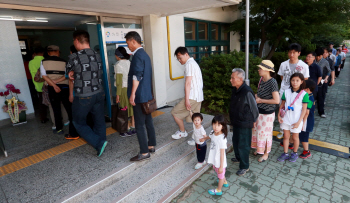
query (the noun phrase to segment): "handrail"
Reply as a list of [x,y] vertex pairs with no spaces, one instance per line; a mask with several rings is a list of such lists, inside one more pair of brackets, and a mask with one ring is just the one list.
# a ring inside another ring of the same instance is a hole
[[172,67],[171,54],[172,56],[171,52],[170,39],[169,22],[169,16],[166,16],[166,21],[167,31],[167,35],[168,49],[168,53],[169,67],[170,79],[172,80],[176,80],[184,78],[184,76],[177,77],[173,78],[172,75]]

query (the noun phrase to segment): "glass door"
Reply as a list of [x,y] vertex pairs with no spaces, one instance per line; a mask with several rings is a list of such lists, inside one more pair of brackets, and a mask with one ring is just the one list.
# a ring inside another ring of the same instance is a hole
[[[107,74],[105,80],[109,81],[108,82],[108,92],[106,89],[107,97],[107,105],[109,113],[109,117],[111,117],[111,105],[115,104],[116,96],[116,88],[115,84],[116,78],[114,67],[117,62],[115,55],[115,50],[120,46],[125,47],[129,54],[132,54],[128,48],[124,36],[130,31],[136,31],[140,34],[142,39],[143,39],[142,27],[141,23],[141,19],[129,19],[117,18],[101,17],[101,37],[103,41],[101,49],[104,49],[101,52],[101,57],[103,58],[105,66],[106,66],[105,70]],[[132,60],[132,57],[129,59]]]

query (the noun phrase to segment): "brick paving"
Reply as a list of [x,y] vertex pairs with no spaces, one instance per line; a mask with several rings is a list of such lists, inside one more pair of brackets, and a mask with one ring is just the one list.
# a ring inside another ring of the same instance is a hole
[[[216,175],[212,169],[209,170],[188,187],[177,197],[172,200],[172,202],[190,203],[193,202],[248,202],[253,203],[264,202],[310,202],[314,203],[333,202],[350,202],[350,160],[311,150],[312,155],[308,160],[299,159],[294,163],[287,161],[282,163],[277,161],[277,159],[283,151],[278,142],[274,142],[272,148],[269,158],[266,162],[260,163],[256,160],[259,158],[253,155],[251,149],[250,162],[250,170],[245,176],[240,177],[235,174],[238,169],[238,164],[234,164],[229,160],[234,157],[234,153],[231,152],[227,154],[228,164],[226,175],[227,180],[230,186],[227,188],[223,188],[223,196],[212,196],[207,193],[208,189],[217,188]],[[336,80],[336,84],[328,89],[326,99],[325,112],[328,118],[320,118],[316,110],[315,117],[315,125],[314,132],[310,134],[310,138],[344,146],[350,147],[350,62],[348,59],[341,74]],[[299,147],[299,154],[303,151]],[[275,125],[275,130],[280,127]]]

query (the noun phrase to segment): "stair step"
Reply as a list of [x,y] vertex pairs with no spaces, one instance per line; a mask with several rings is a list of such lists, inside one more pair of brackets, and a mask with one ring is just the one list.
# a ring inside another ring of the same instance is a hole
[[[61,202],[109,202],[121,195],[136,185],[138,185],[148,177],[149,177],[159,169],[173,162],[172,160],[190,149],[195,150],[193,147],[187,144],[187,140],[191,140],[191,132],[189,132],[188,138],[183,138],[179,140],[171,140],[156,148],[156,153],[151,155],[151,159],[135,163],[129,162],[107,174],[86,186],[62,199]],[[211,126],[211,116],[206,115],[207,117],[203,126],[207,127]],[[131,155],[125,154],[129,157]]]

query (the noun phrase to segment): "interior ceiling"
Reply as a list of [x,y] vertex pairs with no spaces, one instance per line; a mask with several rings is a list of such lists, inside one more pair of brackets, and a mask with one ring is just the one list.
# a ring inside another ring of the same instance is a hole
[[90,17],[92,16],[76,15],[67,14],[51,13],[43,12],[27,11],[17,10],[5,9],[1,9],[0,7],[0,17],[3,16],[12,16],[16,18],[27,18],[25,19],[31,18],[29,19],[36,18],[46,18],[48,22],[39,22],[19,21],[15,21],[16,26],[23,26],[28,27],[26,26],[43,27],[50,27],[69,28],[73,28],[75,27],[75,23],[81,21],[92,18]]
[[221,7],[238,4],[242,0],[58,0],[54,1],[50,0],[0,0],[0,3],[23,5],[66,9],[84,11],[107,13],[138,16],[143,16],[153,14],[161,16],[170,15],[205,9],[215,7]]

